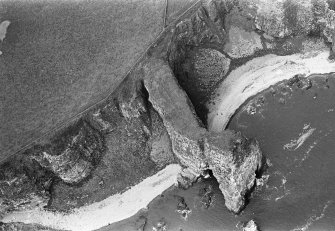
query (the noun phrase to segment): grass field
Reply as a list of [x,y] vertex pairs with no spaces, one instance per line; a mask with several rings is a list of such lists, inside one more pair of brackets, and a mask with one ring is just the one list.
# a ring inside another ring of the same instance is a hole
[[163,27],[163,18],[166,4],[165,0],[86,1],[13,1],[1,1],[1,21],[7,20],[11,21],[6,36],[1,45],[0,49],[3,53],[0,57],[0,116],[1,120],[0,131],[0,161],[15,153],[27,144],[81,112],[114,90],[137,60],[161,31]]

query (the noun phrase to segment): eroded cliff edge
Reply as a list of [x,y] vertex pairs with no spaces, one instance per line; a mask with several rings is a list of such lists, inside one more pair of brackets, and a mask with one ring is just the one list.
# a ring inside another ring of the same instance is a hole
[[[225,198],[227,208],[237,214],[245,205],[245,195],[254,185],[256,178],[256,172],[262,168],[262,154],[256,141],[247,139],[240,134],[232,131],[227,131],[217,134],[208,132],[197,117],[191,103],[186,94],[179,86],[168,64],[162,60],[153,58],[146,61],[139,70],[144,80],[130,83],[131,91],[121,90],[115,103],[109,102],[61,132],[40,144],[37,144],[23,154],[20,159],[16,158],[10,161],[2,175],[3,198],[1,206],[5,220],[15,219],[15,213],[27,222],[33,223],[38,220],[54,228],[69,228],[68,223],[51,224],[40,219],[23,217],[19,212],[32,212],[37,216],[45,217],[45,215],[36,213],[36,208],[58,211],[65,211],[71,213],[70,209],[79,208],[76,212],[81,213],[80,207],[103,199],[113,194],[127,190],[127,186],[137,184],[141,179],[154,174],[168,164],[177,162],[193,174],[193,180],[211,170],[219,182]],[[64,220],[70,220],[71,215],[64,215]],[[118,115],[120,119],[117,124],[113,123]],[[6,216],[12,212],[14,215]]]
[[149,94],[149,100],[160,115],[167,130],[170,136],[173,151],[180,163],[196,175],[200,175],[209,170],[212,170],[214,175],[220,184],[220,188],[225,198],[226,207],[233,212],[238,213],[243,208],[245,200],[245,194],[254,186],[256,178],[256,172],[260,171],[262,167],[262,154],[258,145],[257,141],[247,139],[240,134],[235,132],[226,130],[219,133],[212,133],[207,131],[198,119],[192,106],[186,94],[178,85],[177,81],[168,65],[161,60],[155,59],[150,59],[144,66],[145,77],[144,81],[144,85]]
[[[231,72],[251,59],[268,54],[285,55],[310,51],[304,55],[315,56],[312,51],[329,49],[330,60],[333,54],[334,12],[333,5],[319,1],[204,1],[173,25],[168,28],[142,61],[129,75],[120,87],[105,101],[75,121],[33,145],[1,166],[1,201],[3,214],[19,211],[25,211],[38,207],[42,210],[69,212],[73,209],[99,201],[119,192],[123,192],[172,163],[178,163],[186,167],[179,177],[181,183],[191,182],[210,169],[221,184],[227,207],[236,213],[243,207],[244,193],[252,187],[256,170],[260,168],[261,155],[257,143],[231,131],[226,131],[217,134],[207,131],[207,104],[211,103],[211,93]],[[241,177],[238,183],[229,181]],[[245,172],[241,171],[244,167],[248,167]],[[265,6],[272,10],[270,14]]]

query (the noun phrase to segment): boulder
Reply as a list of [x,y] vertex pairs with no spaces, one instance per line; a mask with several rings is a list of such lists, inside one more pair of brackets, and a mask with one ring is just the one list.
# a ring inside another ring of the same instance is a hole
[[178,186],[181,188],[186,189],[192,186],[194,182],[196,182],[199,177],[199,173],[197,173],[193,171],[189,168],[184,168],[178,175],[177,180],[178,182]]
[[259,231],[259,229],[257,225],[254,220],[251,220],[245,224],[243,228],[243,231]]

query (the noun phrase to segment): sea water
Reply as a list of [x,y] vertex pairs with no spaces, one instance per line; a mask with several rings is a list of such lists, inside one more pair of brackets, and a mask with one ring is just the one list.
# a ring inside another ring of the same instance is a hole
[[[314,76],[302,81],[287,81],[272,87],[248,100],[233,117],[227,128],[239,131],[247,137],[253,137],[257,139],[266,158],[268,167],[262,178],[258,180],[258,185],[249,198],[249,202],[241,214],[235,216],[224,207],[224,199],[219,189],[215,178],[203,179],[187,190],[172,188],[157,198],[149,205],[148,218],[145,230],[152,230],[160,222],[166,226],[166,230],[209,230],[240,230],[241,224],[253,218],[262,230],[304,231],[309,230],[335,230],[335,74],[330,75]],[[178,210],[178,205],[182,197],[187,207],[187,212]]]

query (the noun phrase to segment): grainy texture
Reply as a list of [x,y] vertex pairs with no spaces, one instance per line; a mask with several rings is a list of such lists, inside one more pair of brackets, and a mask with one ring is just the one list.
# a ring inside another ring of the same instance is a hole
[[160,117],[148,102],[146,94],[140,81],[136,80],[137,75],[132,75],[115,94],[102,104],[98,105],[83,116],[80,120],[37,143],[20,155],[0,165],[0,195],[1,215],[14,210],[23,210],[36,207],[46,206],[50,209],[64,211],[102,200],[113,194],[125,191],[128,187],[136,184],[155,173],[169,164],[175,162],[169,138],[166,130]]
[[61,231],[59,230],[58,230],[42,226],[35,224],[27,224],[16,222],[18,223],[10,223],[8,224],[0,223],[0,231]]
[[245,224],[242,231],[259,231],[258,227],[254,220],[251,220]]
[[[211,169],[214,175],[220,184],[220,188],[225,198],[226,208],[238,214],[245,205],[245,195],[253,188],[256,178],[256,172],[262,168],[262,160],[263,156],[256,140],[248,140],[240,134],[232,131],[224,131],[218,134],[210,133],[200,123],[186,94],[179,86],[168,65],[161,60],[151,59],[145,65],[144,84],[149,94],[149,100],[162,118],[171,140],[173,151],[180,163],[196,175],[203,174],[206,170]],[[181,174],[182,186],[188,186],[184,183],[185,178],[194,179],[191,174]]]
[[206,167],[202,160],[204,159],[200,145],[198,141],[207,133],[206,129],[202,127],[200,122],[196,116],[195,112],[186,94],[179,86],[169,66],[160,60],[150,60],[145,66],[145,76],[144,83],[149,95],[149,100],[160,115],[169,134],[172,144],[173,151],[181,163],[181,164],[190,168],[194,171],[200,174],[202,168]]
[[1,20],[9,20],[10,22],[5,39],[1,44],[0,69],[0,90],[1,108],[0,144],[1,160],[15,153],[19,148],[37,138],[52,128],[74,116],[92,104],[101,99],[116,88],[129,70],[161,31],[163,27],[164,0],[138,0],[134,1],[1,1]]
[[89,124],[85,121],[81,120],[75,124],[51,139],[50,143],[42,146],[36,146],[30,151],[31,158],[35,160],[43,167],[51,171],[66,183],[78,183],[89,176],[93,167],[99,162],[105,149],[103,136]]
[[198,115],[203,122],[207,121],[203,116],[207,114],[203,112],[204,106],[216,85],[222,80],[229,71],[230,63],[230,59],[228,58],[218,50],[209,48],[200,48],[196,47],[187,51],[184,58],[179,62],[175,66],[175,75],[177,78],[180,85],[185,91],[191,100],[194,107]]
[[[262,155],[256,142],[232,131],[224,131],[219,134],[209,133],[205,127],[207,105],[212,91],[233,70],[254,57],[271,53],[286,55],[303,51],[303,55],[313,57],[317,55],[306,51],[316,49],[326,49],[334,40],[334,5],[324,0],[302,1],[281,1],[251,0],[203,0],[183,18],[164,32],[114,95],[87,112],[79,119],[64,128],[69,134],[61,133],[62,140],[53,135],[25,152],[19,162],[9,162],[19,168],[11,167],[12,174],[0,174],[1,188],[15,192],[8,197],[6,211],[26,209],[20,203],[31,195],[37,195],[36,199],[24,204],[27,208],[48,205],[49,209],[65,211],[98,201],[138,183],[145,178],[154,174],[166,165],[177,161],[185,167],[179,178],[181,184],[187,187],[210,168],[219,182],[229,210],[237,213],[244,207],[244,195],[253,187],[257,171],[261,168]],[[7,147],[16,147],[68,119],[113,90],[163,25],[163,14],[166,9],[165,20],[167,25],[193,1],[168,1],[167,9],[164,1],[152,2],[138,0],[133,3],[118,1],[94,3],[74,2],[70,3],[62,2],[47,6],[41,2],[26,7],[19,2],[4,4],[2,20],[10,20],[7,33],[0,31],[1,49],[0,64],[3,68],[2,101],[1,109],[4,114],[0,151]],[[311,39],[311,35],[315,37],[321,37],[321,41]],[[22,188],[26,195],[17,193]],[[28,178],[37,172],[36,177]],[[13,180],[19,185],[10,184]],[[146,221],[140,219],[140,225]]]
[[256,178],[256,174],[262,167],[262,160],[263,156],[257,141],[255,140],[248,140],[240,134],[232,131],[227,130],[221,134],[212,134],[204,141],[204,151],[209,166],[220,185],[220,189],[224,195],[226,207],[231,211],[238,213],[244,208],[245,202],[245,196],[254,186]]
[[0,165],[0,218],[7,213],[14,211],[19,211],[33,209],[37,207],[40,208],[47,206],[51,196],[49,191],[52,180],[54,176],[51,172],[43,168],[35,161],[30,158],[26,155],[21,156],[16,156],[9,161]]
[[236,58],[240,58],[253,55],[257,50],[262,50],[263,48],[261,41],[260,35],[253,31],[252,32],[248,32],[238,27],[232,26],[229,31],[229,40],[226,44],[225,46],[225,50],[231,57]]
[[142,89],[133,86],[141,86],[131,81],[127,81],[114,100],[109,100],[104,104],[87,114],[85,118],[103,135],[106,149],[95,169],[91,173],[91,177],[79,185],[75,186],[69,185],[63,181],[59,181],[54,184],[52,193],[53,199],[49,205],[54,209],[61,210],[65,210],[102,200],[113,194],[124,191],[129,187],[154,174],[159,170],[168,164],[174,162],[174,158],[171,148],[170,141],[163,136],[166,130],[158,115],[146,101],[142,93]]
[[166,26],[176,19],[183,13],[184,13],[186,9],[190,7],[197,2],[201,2],[198,0],[166,0],[167,6],[166,13],[165,18],[166,16]]

